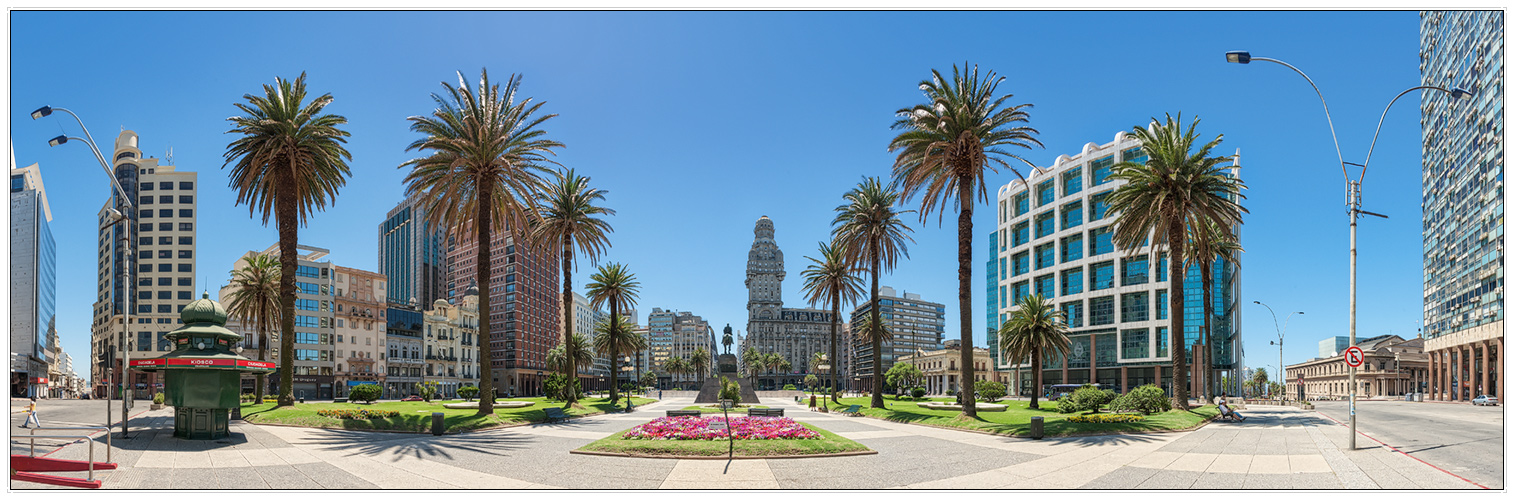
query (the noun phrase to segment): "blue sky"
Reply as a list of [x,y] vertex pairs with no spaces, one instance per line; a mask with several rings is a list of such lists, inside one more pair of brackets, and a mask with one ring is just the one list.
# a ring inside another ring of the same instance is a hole
[[[1362,161],[1383,106],[1398,92],[1418,84],[1418,12],[445,12],[11,12],[10,133],[18,166],[41,163],[58,245],[58,324],[64,347],[81,365],[87,351],[94,284],[94,215],[108,195],[108,183],[84,146],[46,147],[48,137],[79,131],[66,115],[32,121],[27,113],[43,104],[75,110],[105,146],[122,127],[138,132],[142,151],[160,158],[172,146],[176,168],[200,172],[200,223],[196,281],[217,289],[240,254],[274,244],[277,232],[235,204],[222,164],[234,103],[274,79],[308,72],[311,92],[334,94],[328,112],[347,116],[353,175],[335,203],[301,230],[301,243],[327,248],[338,265],[376,270],[377,225],[401,196],[405,147],[416,138],[404,118],[431,112],[430,94],[460,71],[471,80],[486,66],[496,80],[524,73],[523,94],[546,102],[543,111],[560,114],[542,127],[567,146],[557,158],[609,191],[606,205],[617,210],[608,260],[627,263],[643,284],[640,307],[692,311],[720,327],[745,327],[744,267],[756,218],[770,216],[786,260],[785,304],[802,305],[800,272],[828,233],[834,208],[863,175],[888,175],[892,112],[924,100],[915,85],[935,70],[970,61],[1005,76],[1012,103],[1034,103],[1030,121],[1047,147],[1023,153],[1039,166],[1168,112],[1200,117],[1202,135],[1225,134],[1221,153],[1240,151],[1247,191],[1242,290],[1246,362],[1251,367],[1277,363],[1273,318],[1252,300],[1307,315],[1291,320],[1285,357],[1288,364],[1314,356],[1319,339],[1347,333],[1348,220],[1344,210],[1344,183],[1319,101],[1304,80],[1283,66],[1225,64],[1224,51],[1242,49],[1287,61],[1309,73],[1329,100],[1346,161]],[[1365,209],[1393,217],[1364,219],[1360,226],[1359,337],[1389,332],[1411,337],[1422,317],[1418,98],[1412,94],[1397,103],[1384,126],[1365,189]],[[955,226],[909,220],[916,230],[910,257],[881,282],[947,305],[948,339],[958,336]],[[975,343],[984,343],[983,246],[994,215],[981,204],[975,218],[972,320]],[[1001,171],[988,177],[990,194],[1014,176]],[[588,269],[573,276],[581,292]]]

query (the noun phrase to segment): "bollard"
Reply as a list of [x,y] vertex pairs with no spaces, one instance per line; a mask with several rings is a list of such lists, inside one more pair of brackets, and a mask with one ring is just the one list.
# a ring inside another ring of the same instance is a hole
[[1030,425],[1030,438],[1038,440],[1044,438],[1044,417],[1036,416],[1031,418]]
[[236,421],[237,420],[242,420],[241,411],[240,405],[232,409],[230,417],[230,420]]
[[432,418],[432,426],[431,433],[436,436],[442,435],[444,430],[444,425],[443,423],[445,414],[441,412],[434,412],[431,414]]

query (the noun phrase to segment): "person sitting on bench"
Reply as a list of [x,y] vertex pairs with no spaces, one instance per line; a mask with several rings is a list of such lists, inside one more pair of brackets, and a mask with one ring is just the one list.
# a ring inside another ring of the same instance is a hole
[[1245,421],[1245,417],[1230,408],[1227,402],[1221,400],[1218,405],[1217,405],[1221,413],[1221,417],[1234,421],[1241,422]]

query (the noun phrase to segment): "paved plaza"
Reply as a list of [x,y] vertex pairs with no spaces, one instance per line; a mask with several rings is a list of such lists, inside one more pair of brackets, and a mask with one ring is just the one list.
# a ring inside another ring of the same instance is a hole
[[[640,407],[636,413],[602,415],[561,422],[442,436],[333,430],[233,423],[233,436],[218,441],[192,441],[171,437],[171,409],[149,412],[132,422],[140,430],[132,440],[116,441],[115,458],[121,469],[96,473],[107,489],[557,489],[872,489],[895,488],[952,489],[1421,489],[1465,489],[1479,486],[1366,439],[1358,439],[1361,450],[1345,452],[1347,429],[1315,412],[1283,407],[1250,407],[1246,423],[1213,422],[1195,431],[1031,440],[813,412],[787,401],[763,401],[764,405],[786,408],[788,416],[847,437],[878,451],[875,455],[801,459],[691,460],[628,458],[569,454],[570,450],[691,404],[692,399],[672,399]],[[76,443],[53,453],[50,457],[83,459],[87,448]],[[12,481],[12,489],[43,488],[47,486]]]

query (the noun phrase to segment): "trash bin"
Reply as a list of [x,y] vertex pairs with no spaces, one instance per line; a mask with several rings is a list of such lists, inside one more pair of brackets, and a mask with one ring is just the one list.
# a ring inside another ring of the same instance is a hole
[[445,414],[442,412],[434,412],[431,414],[432,420],[431,433],[435,436],[441,436],[444,432],[444,418]]
[[1044,417],[1036,416],[1031,418],[1030,425],[1030,438],[1038,440],[1044,438]]

